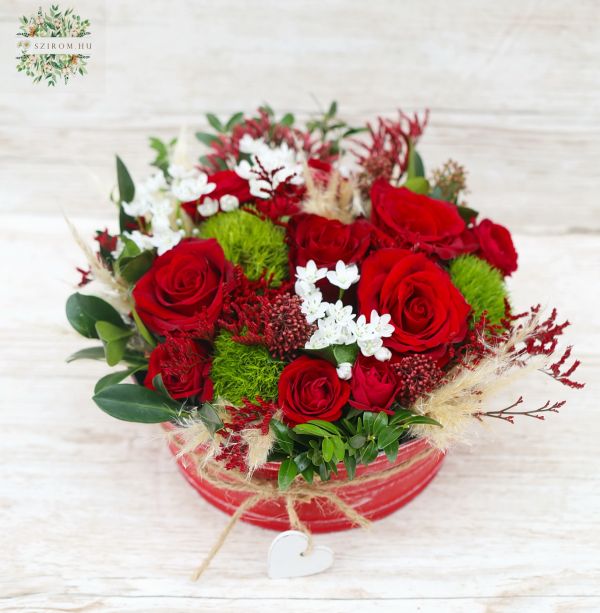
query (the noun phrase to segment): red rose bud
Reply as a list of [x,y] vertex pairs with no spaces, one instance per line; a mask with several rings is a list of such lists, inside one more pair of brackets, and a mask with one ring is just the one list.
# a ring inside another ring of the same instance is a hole
[[147,374],[144,383],[147,388],[154,389],[153,381],[156,375],[160,374],[165,387],[172,397],[178,399],[192,397],[197,397],[200,402],[212,399],[213,393],[213,385],[209,376],[211,365],[209,351],[204,343],[195,341],[188,337],[168,336],[165,343],[156,346],[150,356]]
[[247,202],[253,199],[250,193],[248,181],[240,177],[232,170],[223,170],[208,176],[208,182],[216,185],[215,189],[211,192],[194,201],[183,203],[182,206],[186,213],[196,220],[200,220],[201,216],[197,210],[197,206],[203,203],[206,197],[219,201],[222,196],[231,195],[236,197],[240,204]]
[[463,253],[472,252],[477,248],[477,244],[457,210],[456,206],[450,203],[414,193],[406,188],[396,188],[383,180],[377,180],[373,185],[371,192],[372,209],[371,222],[379,231],[393,241],[395,246],[414,247],[421,251],[436,255],[443,259],[451,259]]
[[311,214],[298,214],[290,219],[287,230],[290,253],[290,260],[293,266],[305,266],[310,259],[314,260],[318,267],[334,268],[337,262],[341,260],[347,264],[361,262],[370,246],[371,228],[367,221],[360,219],[351,224],[344,224],[337,220],[332,220]]
[[372,358],[366,358],[360,354],[354,366],[351,381],[351,398],[348,403],[356,409],[364,411],[385,412],[391,415],[393,412],[390,408],[396,396],[398,385],[395,373],[389,362],[382,362]]
[[375,252],[364,261],[358,288],[359,311],[368,317],[373,309],[380,313],[389,313],[395,330],[391,337],[384,339],[384,345],[397,353],[433,351],[442,355],[450,343],[462,342],[467,331],[467,318],[471,310],[463,296],[453,284],[447,272],[424,255],[406,250],[391,248]]
[[172,331],[184,331],[195,332],[197,336],[209,335],[213,330],[222,308],[225,286],[232,277],[232,265],[226,260],[222,249],[216,240],[186,239],[154,261],[151,267],[138,281],[133,291],[133,296],[138,314],[149,329],[162,336]]
[[485,218],[476,226],[473,231],[479,242],[479,250],[478,254],[491,265],[499,269],[505,276],[509,276],[517,270],[517,264],[518,256],[508,229]]
[[350,387],[347,382],[340,380],[337,374],[335,366],[325,360],[303,356],[286,365],[281,374],[278,387],[279,393],[278,402],[288,423],[293,424],[303,423],[315,419],[320,419],[326,421],[335,421],[341,417],[343,407],[347,403],[350,393]]

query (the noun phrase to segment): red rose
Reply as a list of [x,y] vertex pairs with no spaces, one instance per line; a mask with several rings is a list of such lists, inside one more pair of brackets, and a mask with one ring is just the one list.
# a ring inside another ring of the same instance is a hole
[[138,314],[149,329],[161,335],[165,335],[171,331],[198,331],[202,328],[207,333],[211,332],[222,308],[224,289],[224,284],[228,282],[232,274],[232,265],[226,260],[222,249],[215,239],[186,239],[154,261],[151,267],[138,281],[133,291],[133,296]]
[[201,403],[212,399],[213,393],[213,385],[209,376],[211,364],[208,348],[205,343],[195,341],[188,337],[168,336],[166,342],[155,347],[150,356],[147,374],[144,383],[147,388],[154,389],[153,380],[157,374],[161,374],[163,384],[171,396],[176,399],[192,397],[197,397]]
[[508,229],[485,218],[473,230],[475,235],[479,242],[479,249],[478,254],[490,264],[500,270],[505,276],[509,276],[517,270],[517,264],[518,256],[513,243],[511,235]]
[[280,376],[278,388],[279,394],[278,398],[279,404],[287,421],[293,424],[303,423],[315,419],[334,421],[341,417],[342,409],[347,402],[350,394],[350,388],[347,382],[339,379],[335,367],[328,361],[302,356],[289,364],[284,368]]
[[334,268],[338,260],[343,260],[346,264],[361,262],[370,246],[371,226],[364,220],[360,219],[350,224],[344,224],[337,220],[332,220],[311,214],[298,214],[290,219],[287,230],[288,234],[288,243],[290,250],[290,260],[293,266],[305,266],[308,260],[314,260],[319,267]]
[[348,403],[356,409],[364,411],[385,412],[391,415],[393,412],[390,407],[394,400],[398,389],[398,382],[389,362],[382,362],[372,358],[366,358],[360,354],[354,365],[351,381],[351,398]]
[[205,198],[210,198],[218,201],[222,196],[229,195],[235,196],[241,204],[253,199],[250,193],[248,181],[240,177],[232,170],[222,170],[208,176],[208,182],[217,184],[215,188],[211,193],[202,196],[198,199],[194,201],[183,203],[182,206],[188,215],[197,220],[202,217],[197,210],[197,206],[203,203]]
[[381,232],[395,242],[397,246],[408,248],[415,247],[419,250],[438,255],[441,259],[450,259],[462,253],[474,251],[477,246],[469,230],[453,204],[414,193],[406,188],[395,188],[385,181],[380,179],[373,184],[371,191],[371,200],[372,204],[371,223]]
[[363,264],[358,289],[359,310],[368,317],[374,308],[380,315],[389,313],[395,330],[391,337],[384,339],[384,345],[397,352],[422,352],[432,350],[442,354],[448,345],[463,340],[467,330],[467,319],[470,309],[463,296],[452,283],[447,272],[424,255],[397,248],[379,250],[369,256]]

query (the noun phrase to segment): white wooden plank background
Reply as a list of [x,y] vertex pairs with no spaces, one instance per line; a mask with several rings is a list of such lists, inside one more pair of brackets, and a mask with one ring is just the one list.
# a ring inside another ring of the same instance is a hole
[[[600,611],[600,501],[598,447],[600,427],[596,388],[600,370],[598,169],[600,165],[600,5],[592,1],[566,2],[370,1],[292,2],[224,0],[216,2],[95,2],[96,13],[105,16],[105,91],[88,93],[84,82],[51,92],[34,87],[0,91],[0,298],[0,610],[15,611],[307,611]],[[113,154],[119,151],[139,177],[148,161],[147,135],[173,136],[182,124],[201,129],[203,112],[247,110],[265,100],[304,116],[314,108],[311,93],[325,104],[335,96],[351,121],[397,108],[432,108],[431,125],[421,147],[430,167],[451,156],[469,166],[472,205],[515,229],[522,267],[510,285],[518,306],[537,301],[556,306],[574,323],[569,335],[583,360],[587,390],[572,393],[541,377],[518,389],[534,400],[569,397],[566,409],[544,422],[496,423],[469,447],[454,450],[434,483],[411,504],[365,533],[356,531],[318,537],[338,553],[331,573],[304,580],[268,581],[263,571],[272,533],[241,524],[199,584],[190,583],[187,576],[208,549],[226,517],[203,502],[180,478],[155,428],[120,423],[102,414],[89,399],[94,382],[106,369],[95,363],[64,364],[63,358],[83,344],[64,321],[63,304],[75,278],[73,267],[82,262],[59,214],[64,208],[86,234],[114,220],[105,196],[113,185]],[[12,31],[18,14],[38,6],[10,0],[0,4],[0,27]]]

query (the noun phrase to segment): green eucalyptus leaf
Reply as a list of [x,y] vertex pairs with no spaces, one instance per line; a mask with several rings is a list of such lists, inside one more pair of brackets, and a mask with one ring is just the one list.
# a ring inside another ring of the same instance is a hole
[[105,412],[118,419],[142,423],[159,423],[172,420],[178,416],[179,406],[153,391],[136,384],[116,384],[105,388],[94,395],[93,400]]
[[96,328],[96,322],[100,321],[104,321],[119,327],[125,328],[126,325],[117,311],[109,304],[103,300],[97,297],[78,293],[74,293],[68,299],[66,305],[66,315],[69,322],[74,329],[82,335],[88,338],[99,338]]
[[284,491],[288,489],[291,484],[298,473],[298,468],[293,458],[287,458],[282,462],[278,472],[278,485],[280,490]]

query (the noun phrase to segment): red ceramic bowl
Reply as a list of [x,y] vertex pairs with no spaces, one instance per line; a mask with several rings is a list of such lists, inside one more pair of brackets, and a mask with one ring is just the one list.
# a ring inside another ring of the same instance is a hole
[[[444,458],[443,452],[434,452],[406,469],[383,480],[357,484],[347,480],[347,474],[343,464],[338,464],[338,475],[332,475],[332,480],[344,482],[334,492],[366,518],[375,520],[388,515],[407,503],[423,490],[437,473]],[[225,480],[222,487],[216,487],[202,479],[195,470],[194,463],[186,460],[185,456],[176,460],[187,481],[210,503],[231,516],[249,494],[228,490]],[[296,504],[296,511],[301,521],[314,533],[345,530],[355,527],[339,510],[323,499],[314,499],[309,502]],[[283,499],[259,502],[242,515],[241,520],[269,529],[280,531],[291,529]],[[427,449],[428,443],[420,438],[401,445],[395,465],[405,462]],[[392,467],[384,454],[367,466],[357,466],[356,476],[373,474]],[[254,473],[260,477],[277,481],[279,462],[269,462]],[[170,443],[170,448],[174,456],[178,451],[177,444]]]

